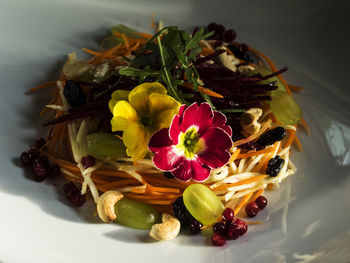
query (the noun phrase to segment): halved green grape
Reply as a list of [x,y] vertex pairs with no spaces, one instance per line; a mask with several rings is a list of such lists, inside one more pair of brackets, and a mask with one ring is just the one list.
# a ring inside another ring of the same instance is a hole
[[302,116],[302,111],[298,104],[295,101],[287,92],[277,90],[272,93],[271,96],[270,106],[273,113],[277,120],[286,125],[291,125],[297,123]]
[[122,140],[118,139],[114,134],[110,133],[101,133],[100,132],[96,133],[88,134],[87,138],[88,148],[88,154],[96,157],[100,157],[105,158],[103,157],[121,158],[126,157],[126,148],[123,143]]
[[[276,76],[271,78],[270,78],[266,80],[260,81],[259,84],[267,84],[272,82],[276,82],[276,86],[279,88],[275,89],[281,91],[286,91],[286,87],[285,86],[280,79]],[[252,71],[252,75],[259,73],[263,76],[265,76],[269,75],[273,73],[271,70],[263,66],[259,66]],[[275,91],[271,92],[274,93],[274,92]]]
[[156,209],[149,205],[135,200],[123,198],[115,204],[115,212],[117,217],[115,221],[120,224],[133,228],[140,229],[151,229],[152,225],[160,222],[160,216]]
[[204,225],[209,225],[215,222],[222,214],[224,207],[221,201],[210,189],[205,186],[201,184],[192,184],[186,188],[183,194],[183,198],[185,206],[192,216]]

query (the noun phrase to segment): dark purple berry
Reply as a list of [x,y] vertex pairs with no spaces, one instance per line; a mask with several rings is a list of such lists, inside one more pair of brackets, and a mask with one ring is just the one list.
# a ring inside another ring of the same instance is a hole
[[223,217],[226,221],[231,222],[234,218],[234,211],[230,208],[226,208],[223,212],[222,217],[223,215]]
[[232,225],[235,225],[235,227],[237,230],[240,236],[244,235],[247,231],[248,228],[246,223],[242,220],[237,218],[236,217],[232,223]]
[[215,232],[212,236],[212,244],[216,246],[222,246],[226,243],[226,239],[223,235],[216,233]]
[[272,129],[263,134],[256,142],[256,144],[257,144],[264,147],[270,145],[274,144],[276,141],[280,141],[285,137],[286,133],[285,129],[282,127],[278,127],[273,129]]
[[39,158],[41,154],[38,148],[34,147],[33,147],[28,151],[28,155],[31,161],[35,161],[34,160]]
[[38,160],[34,160],[32,164],[32,172],[34,176],[34,180],[39,181],[43,181],[47,175],[48,171],[47,167],[41,162]]
[[39,149],[40,149],[45,145],[46,141],[45,139],[41,137],[42,138],[37,139],[35,142],[35,147]]
[[81,195],[81,194],[80,190],[76,187],[74,183],[70,182],[64,185],[63,189],[65,193],[68,198],[75,206],[79,207],[83,205],[86,201],[86,199],[85,195]]
[[284,164],[285,160],[280,158],[280,156],[276,155],[275,157],[270,159],[267,166],[266,173],[267,174],[272,177],[276,177],[282,168],[283,164]]
[[214,224],[213,228],[213,232],[216,233],[223,235],[225,235],[226,231],[226,226],[224,222],[219,222],[215,224]]
[[247,44],[243,43],[239,45],[239,49],[242,53],[246,53],[248,51],[248,47]]
[[233,240],[238,238],[240,235],[240,231],[236,225],[234,224],[229,224],[226,229],[226,238],[229,239]]
[[48,169],[49,167],[49,161],[46,155],[41,155],[41,157],[40,155],[38,159],[37,157],[38,162],[40,162],[44,167]]
[[182,227],[188,227],[190,224],[194,219],[185,206],[183,201],[183,197],[178,197],[173,204],[173,210],[175,217],[177,217],[178,218],[180,222]]
[[190,227],[190,232],[191,230],[192,234],[197,234],[201,232],[201,227],[203,227],[202,223],[198,222],[200,221],[194,220],[190,223],[189,229]]
[[93,167],[96,163],[96,159],[92,156],[91,155],[87,155],[87,156],[82,157],[81,162],[85,170],[86,169],[90,167]]
[[223,35],[225,31],[225,27],[223,25],[219,24],[218,24],[215,29],[215,33],[218,35],[222,36]]
[[235,40],[235,39],[237,35],[235,30],[231,29],[227,30],[226,30],[223,36],[223,38],[225,42],[230,42],[234,40]]
[[32,162],[30,158],[28,153],[27,152],[23,152],[20,157],[21,164],[26,167],[29,167],[30,166]]
[[245,209],[246,213],[249,217],[255,217],[259,211],[259,208],[257,204],[253,201],[251,202],[250,202],[246,205]]
[[215,30],[217,26],[217,24],[213,22],[209,24],[208,23],[207,29],[209,32],[214,31],[215,31]]
[[60,168],[57,164],[53,164],[49,166],[48,172],[48,176],[51,177],[56,177],[60,176],[61,172]]
[[64,96],[69,104],[74,107],[77,106],[79,106],[85,104],[86,100],[86,96],[84,92],[80,86],[79,83],[72,80],[67,80],[63,91]]
[[265,208],[266,207],[268,202],[266,198],[264,196],[260,196],[256,198],[255,202],[259,208],[260,210]]

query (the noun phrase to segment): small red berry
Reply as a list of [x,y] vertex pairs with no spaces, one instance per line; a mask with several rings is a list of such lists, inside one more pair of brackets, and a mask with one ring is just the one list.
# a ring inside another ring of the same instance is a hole
[[216,223],[213,227],[213,232],[218,234],[225,235],[226,231],[226,227],[225,223],[221,222]]
[[268,201],[267,200],[264,196],[259,196],[255,201],[255,202],[259,208],[260,209],[264,209],[267,205]]
[[21,164],[26,167],[30,166],[31,164],[31,160],[28,153],[27,152],[23,152],[20,157]]
[[226,234],[227,239],[231,239],[232,240],[237,239],[240,235],[240,229],[236,226],[238,225],[233,224],[229,224],[227,227]]
[[85,169],[86,169],[95,165],[96,161],[94,157],[90,155],[89,155],[82,157],[81,162],[84,168]]
[[234,211],[230,208],[226,208],[223,212],[222,217],[223,215],[223,217],[226,221],[231,222],[234,218]]
[[212,244],[216,246],[222,246],[226,243],[226,239],[223,235],[216,233],[215,232],[212,236]]
[[224,39],[226,42],[230,42],[234,40],[235,39],[237,35],[235,30],[231,29],[227,30],[226,30],[224,34]]
[[60,176],[61,172],[60,168],[57,164],[53,164],[49,166],[48,172],[48,176],[51,177],[56,177]]
[[237,218],[236,217],[232,223],[236,228],[240,236],[244,235],[247,231],[248,228],[246,223],[242,220]]
[[34,147],[32,147],[28,152],[29,157],[31,161],[35,161],[34,160],[39,158],[41,154],[38,148]]
[[192,234],[197,234],[201,232],[201,227],[203,227],[203,224],[196,220],[194,220],[191,222],[189,227]]
[[40,149],[45,145],[46,141],[44,138],[40,138],[36,140],[35,143],[35,147],[39,149]]
[[250,202],[246,205],[245,209],[246,213],[249,217],[253,217],[256,216],[259,211],[259,208],[257,204],[253,201],[251,202]]

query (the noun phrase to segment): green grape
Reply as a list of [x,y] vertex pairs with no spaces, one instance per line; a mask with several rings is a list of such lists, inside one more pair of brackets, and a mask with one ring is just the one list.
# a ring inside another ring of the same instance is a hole
[[133,228],[140,229],[149,229],[155,224],[160,222],[160,216],[156,209],[149,205],[135,200],[123,198],[115,204],[115,212],[117,217],[115,221],[120,224]]
[[121,140],[111,133],[101,133],[100,132],[96,133],[88,134],[87,138],[88,148],[88,154],[89,154],[96,157],[100,157],[105,158],[103,157],[121,158],[126,157],[126,148]]
[[302,111],[298,104],[295,101],[287,92],[277,90],[277,91],[273,92],[271,95],[270,107],[273,113],[277,120],[286,125],[291,125],[297,123],[302,116]]
[[[275,77],[269,78],[270,79],[260,81],[259,84],[267,84],[272,82],[276,82],[277,89],[275,90],[286,91],[286,87],[285,86],[280,79],[276,76]],[[266,76],[271,74],[274,72],[269,69],[263,66],[259,66],[252,71],[252,75],[259,73],[263,76]],[[274,92],[273,90],[272,94]]]
[[205,186],[201,184],[192,184],[186,188],[183,194],[183,198],[185,206],[192,216],[204,225],[209,225],[215,222],[217,218],[221,216],[224,209],[224,207],[221,201],[210,189]]

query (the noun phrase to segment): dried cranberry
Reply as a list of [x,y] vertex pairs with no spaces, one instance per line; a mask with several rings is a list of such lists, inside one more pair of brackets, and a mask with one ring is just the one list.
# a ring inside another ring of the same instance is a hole
[[29,154],[27,152],[23,152],[20,157],[21,164],[26,167],[29,167],[30,166],[32,162],[30,156],[29,158]]
[[48,176],[51,177],[56,177],[60,176],[61,172],[60,168],[57,164],[53,164],[49,166],[48,172]]
[[32,166],[32,172],[36,181],[43,181],[47,175],[48,171],[47,167],[41,162],[39,162],[41,161],[37,159],[33,161]]
[[209,24],[208,23],[207,30],[210,31],[215,31],[215,30],[217,26],[217,24],[213,22]]
[[226,238],[222,235],[218,233],[214,233],[212,236],[212,244],[216,246],[223,246],[226,242]]
[[86,169],[95,165],[96,164],[96,160],[93,156],[89,155],[82,157],[81,162],[84,168],[85,169]]
[[232,223],[233,226],[234,224],[240,236],[244,235],[247,231],[248,227],[247,229],[247,224],[242,220],[237,218],[236,217]]
[[230,208],[226,208],[223,212],[222,217],[223,215],[223,217],[226,221],[231,222],[234,218],[234,211]]
[[225,235],[226,231],[226,226],[224,222],[220,222],[216,223],[213,227],[213,232],[216,233],[223,235]]
[[45,139],[41,137],[42,138],[37,139],[35,142],[35,147],[39,149],[40,149],[45,145],[46,141]]
[[65,193],[68,198],[75,206],[79,207],[83,205],[86,201],[86,197],[83,195],[82,196],[80,190],[76,187],[74,183],[70,182],[66,184],[65,184],[63,188]]
[[265,208],[266,207],[268,202],[266,198],[264,196],[260,196],[256,198],[255,202],[259,208],[260,210]]
[[272,177],[276,177],[281,170],[283,165],[285,161],[285,160],[280,158],[280,156],[276,155],[275,157],[270,159],[267,166],[266,173]]
[[43,164],[44,167],[48,169],[49,167],[49,161],[46,155],[40,155],[38,159],[37,157],[38,163],[39,161],[42,165]]
[[246,53],[248,51],[248,47],[247,44],[243,43],[239,45],[239,49],[242,53]]
[[226,229],[226,238],[229,239],[233,240],[238,238],[240,235],[240,231],[238,227],[234,224],[229,224]]
[[230,42],[234,40],[235,40],[235,39],[237,35],[235,30],[231,29],[227,30],[226,30],[223,36],[223,38],[225,42]]
[[193,220],[190,225],[189,227],[191,232],[193,233],[191,234],[197,234],[201,232],[201,227],[203,227],[202,223],[198,222],[200,221],[194,220]]
[[222,36],[220,35],[224,34],[225,30],[225,27],[223,25],[219,24],[218,24],[215,29],[215,32],[216,34]]
[[28,152],[29,157],[31,161],[35,161],[34,160],[39,158],[41,154],[38,148],[34,147],[32,147]]
[[246,213],[249,217],[255,217],[259,211],[259,208],[257,204],[253,201],[251,202],[250,202],[246,205],[245,209]]

